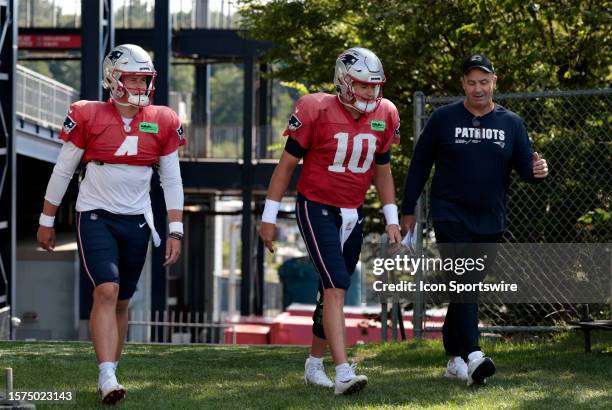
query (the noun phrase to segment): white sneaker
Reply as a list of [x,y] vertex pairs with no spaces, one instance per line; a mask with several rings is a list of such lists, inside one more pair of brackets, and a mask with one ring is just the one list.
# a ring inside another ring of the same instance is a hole
[[304,380],[306,384],[313,384],[315,385],[329,388],[334,387],[334,383],[329,379],[324,370],[324,366],[322,362],[312,362],[309,357],[305,363],[305,367]]
[[489,357],[486,357],[482,351],[474,351],[468,355],[468,372],[467,385],[470,386],[473,384],[486,384],[486,379],[494,374],[496,370],[494,363]]
[[367,376],[363,375],[356,375],[355,372],[356,364],[354,363],[342,374],[336,374],[335,383],[335,394],[338,395],[342,394],[345,395],[349,395],[358,392],[363,389],[366,385],[368,380]]
[[448,378],[456,378],[462,381],[468,381],[468,366],[466,362],[460,357],[456,357],[453,359],[448,361],[447,367],[444,376]]
[[114,373],[109,372],[104,375],[102,375],[98,385],[98,391],[101,396],[103,404],[110,404],[114,405],[119,401],[126,395],[126,391],[124,387],[120,384],[118,382]]

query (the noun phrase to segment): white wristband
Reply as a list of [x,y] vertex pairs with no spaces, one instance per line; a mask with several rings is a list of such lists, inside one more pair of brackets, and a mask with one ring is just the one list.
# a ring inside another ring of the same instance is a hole
[[177,232],[181,234],[184,234],[183,227],[183,223],[181,222],[170,222],[169,225],[169,232]]
[[266,199],[264,209],[262,215],[262,221],[267,223],[276,224],[277,216],[281,203],[277,201]]
[[387,204],[383,206],[383,212],[386,220],[386,224],[389,225],[399,225],[398,210],[397,205],[393,204]]
[[43,213],[41,213],[39,219],[39,225],[51,228],[54,226],[54,221],[55,217],[46,215]]

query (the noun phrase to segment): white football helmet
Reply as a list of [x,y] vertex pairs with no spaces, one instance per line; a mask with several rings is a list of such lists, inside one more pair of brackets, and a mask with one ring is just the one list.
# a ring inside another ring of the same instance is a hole
[[[365,113],[374,111],[378,106],[382,98],[382,86],[386,80],[382,64],[378,57],[371,51],[367,49],[358,47],[354,47],[345,51],[337,58],[335,70],[334,83],[339,100],[345,105],[353,108],[360,112]],[[356,97],[353,82],[360,82],[370,84],[376,84],[375,96],[373,100],[367,101],[362,101]]]
[[[125,44],[114,47],[105,58],[103,62],[103,87],[110,90],[110,96],[117,104],[124,105],[131,105],[140,107],[150,105],[155,88],[154,83],[156,75],[156,71],[149,55],[145,50],[136,45],[129,44]],[[145,93],[134,95],[125,87],[122,81],[122,76],[127,74],[132,75],[142,75],[147,77],[147,88]],[[127,93],[127,104],[115,100],[123,97]]]

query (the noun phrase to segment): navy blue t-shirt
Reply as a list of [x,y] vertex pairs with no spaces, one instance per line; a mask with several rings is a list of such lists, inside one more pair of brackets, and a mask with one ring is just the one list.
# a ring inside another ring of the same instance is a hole
[[430,216],[433,221],[451,221],[463,223],[472,233],[483,234],[502,232],[506,229],[506,202],[511,170],[515,169],[523,180],[530,182],[540,182],[532,175],[533,152],[524,123],[518,115],[496,104],[494,110],[482,117],[477,118],[467,110],[462,100],[438,109],[432,114],[417,143],[405,183],[401,214],[409,215],[414,213],[416,202],[430,174],[431,166],[435,165],[430,197]]

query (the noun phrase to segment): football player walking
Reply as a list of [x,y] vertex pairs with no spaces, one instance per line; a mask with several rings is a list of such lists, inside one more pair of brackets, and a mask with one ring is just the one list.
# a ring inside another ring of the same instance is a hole
[[182,127],[176,114],[170,108],[151,105],[156,73],[150,57],[141,47],[127,44],[115,47],[105,58],[103,64],[103,86],[111,92],[108,102],[79,101],[72,104],[60,135],[64,143],[48,184],[37,234],[38,243],[46,250],[53,250],[55,241],[54,218],[70,181],[79,163],[86,164],[86,174],[80,185],[76,206],[77,242],[82,265],[86,274],[85,280],[91,281],[94,289],[90,328],[99,369],[98,389],[105,404],[114,404],[125,396],[126,390],[117,380],[115,372],[120,358],[128,328],[128,304],[135,291],[145,261],[150,235],[157,247],[162,242],[154,227],[149,190],[153,166],[158,166],[169,219],[169,234],[166,241],[165,266],[175,263],[179,258],[183,233],[182,214],[184,197],[177,149],[185,143]]
[[[271,252],[276,234],[276,219],[281,200],[297,165],[303,158],[303,166],[297,188],[296,219],[310,257],[320,276],[319,294],[313,318],[313,337],[310,355],[305,364],[305,382],[335,388],[335,394],[351,394],[359,391],[367,385],[367,376],[355,374],[355,366],[348,364],[345,339],[344,298],[359,257],[362,240],[362,204],[373,179],[382,204],[390,243],[401,242],[394,186],[390,165],[390,145],[399,142],[399,116],[396,107],[382,96],[382,88],[386,79],[381,62],[372,51],[362,48],[351,48],[342,53],[336,60],[334,79],[336,94],[318,93],[303,96],[297,102],[284,135],[288,136],[284,151],[270,181],[259,235]],[[324,370],[323,357],[328,345],[336,366],[335,382],[330,381]]]

